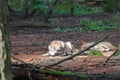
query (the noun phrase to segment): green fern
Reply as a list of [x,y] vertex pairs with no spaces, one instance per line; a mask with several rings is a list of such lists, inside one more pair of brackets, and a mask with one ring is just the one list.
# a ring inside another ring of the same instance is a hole
[[91,51],[86,55],[91,56],[103,56],[103,55],[100,51],[94,50]]

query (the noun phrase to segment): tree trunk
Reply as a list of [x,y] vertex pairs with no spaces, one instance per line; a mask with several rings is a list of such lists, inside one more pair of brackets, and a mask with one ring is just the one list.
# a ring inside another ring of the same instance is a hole
[[120,10],[120,0],[117,0],[117,8],[119,12]]
[[9,34],[10,30],[9,32],[8,19],[8,11],[7,0],[0,0],[0,80],[12,80],[11,68],[10,55],[10,38]]
[[29,12],[28,11],[28,0],[26,0],[24,1],[24,5],[25,9],[24,7],[25,14],[25,17],[28,17]]

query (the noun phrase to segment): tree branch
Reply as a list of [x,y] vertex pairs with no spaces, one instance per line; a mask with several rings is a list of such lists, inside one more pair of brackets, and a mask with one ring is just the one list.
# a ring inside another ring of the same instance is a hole
[[25,63],[25,62],[13,56],[11,56],[12,58],[23,63]]
[[[29,64],[24,64],[20,63],[22,64],[12,63],[13,68],[12,66],[13,70],[17,70],[18,72],[18,70],[23,72],[26,71],[32,72],[30,73],[32,74],[30,75],[39,73],[43,74],[47,74],[57,76],[61,76],[62,77],[66,76],[69,77],[67,76],[72,77],[76,77],[83,78],[87,78],[91,77],[91,78],[93,77],[83,73],[76,73],[72,72],[68,71],[70,72],[65,71],[61,71],[50,69],[40,69],[40,67],[35,67],[37,66],[30,64],[32,65],[32,67],[28,65],[31,65]],[[22,74],[20,75],[24,75],[26,74]]]
[[118,48],[114,53],[105,60],[104,65],[106,65],[106,64],[110,59],[111,57],[115,55],[118,51]]
[[12,23],[11,21],[10,26],[14,27],[21,26],[30,26],[34,27],[32,26],[39,27],[45,27],[43,26],[48,27],[52,25],[50,23],[40,22],[28,21],[17,21],[19,22],[15,21],[13,22]]
[[99,40],[92,45],[79,52],[65,58],[61,60],[50,65],[44,68],[50,68],[55,66],[63,62],[71,59],[75,57],[75,56],[82,55],[83,55],[85,51],[86,51],[92,47],[96,45],[109,37],[110,36],[108,36],[104,37],[104,38]]

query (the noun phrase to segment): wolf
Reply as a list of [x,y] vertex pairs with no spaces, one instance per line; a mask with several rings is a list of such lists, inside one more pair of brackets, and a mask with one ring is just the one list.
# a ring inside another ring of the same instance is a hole
[[48,46],[48,53],[42,55],[44,56],[48,56],[49,55],[53,56],[58,55],[70,55],[75,53],[76,51],[77,53],[77,48],[76,50],[71,42],[64,42],[59,40],[55,40],[51,42]]
[[[102,52],[104,56],[109,55],[110,55],[115,52],[116,48],[116,47],[109,42],[101,42],[99,43],[93,47],[91,48],[87,51],[85,51],[86,54],[93,50],[96,50],[101,52],[101,54]],[[86,43],[87,42],[82,42],[81,50],[82,50],[94,44],[96,42],[92,42]]]
[[[113,51],[116,50],[116,47],[109,42],[100,42],[100,43],[89,49],[92,50],[97,50],[103,52]],[[88,43],[82,42],[81,50],[82,50],[94,44],[96,42],[92,42]]]

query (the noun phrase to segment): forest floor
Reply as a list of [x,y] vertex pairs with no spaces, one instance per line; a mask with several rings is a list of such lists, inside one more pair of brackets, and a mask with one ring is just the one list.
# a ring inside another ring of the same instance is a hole
[[[52,25],[56,25],[51,27],[53,28],[45,27],[44,28],[38,27],[14,27],[14,28],[12,27],[11,41],[12,45],[11,49],[12,51],[12,55],[15,57],[28,63],[38,63],[42,66],[48,65],[55,62],[56,61],[64,58],[67,56],[58,56],[54,57],[48,56],[50,57],[45,57],[41,56],[41,55],[46,53],[48,50],[47,48],[50,42],[54,40],[57,40],[68,41],[72,42],[75,47],[76,48],[80,48],[82,43],[82,41],[89,42],[93,42],[98,40],[108,35],[110,35],[110,38],[109,38],[104,41],[108,41],[110,42],[117,47],[119,45],[120,37],[120,30],[107,30],[102,32],[92,31],[86,32],[88,31],[78,32],[53,32],[52,29],[57,26],[63,27],[64,28],[67,24],[67,26],[69,25],[74,26],[74,27],[78,25],[76,21],[77,21],[82,18],[89,18],[96,19],[94,18],[101,19],[105,19],[111,17],[111,14],[100,14],[94,15],[86,15],[77,17],[77,16],[58,17],[59,20],[57,22],[53,22]],[[78,56],[74,58],[73,59],[62,63],[52,68],[59,70],[65,71],[80,72],[90,74],[104,74],[102,73],[109,74],[119,74],[120,72],[120,56],[114,57],[108,62],[106,66],[100,65],[108,58],[106,57],[98,57],[94,56],[90,57],[84,55],[82,56]],[[120,78],[120,77],[115,78],[111,77],[108,78],[110,79],[104,79],[107,80],[119,80]],[[11,60],[15,61],[14,59]]]

